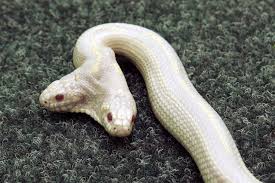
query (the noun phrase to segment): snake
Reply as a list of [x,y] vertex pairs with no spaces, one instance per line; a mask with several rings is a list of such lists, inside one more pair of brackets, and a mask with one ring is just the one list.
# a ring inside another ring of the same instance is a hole
[[83,32],[77,40],[73,50],[73,63],[76,69],[72,72],[51,83],[40,95],[39,102],[46,109],[57,112],[67,112],[86,113],[96,121],[112,136],[125,137],[131,134],[137,117],[137,109],[135,101],[129,89],[123,73],[116,60],[116,54],[127,57],[138,70],[144,79],[151,107],[157,119],[161,124],[190,154],[194,160],[205,183],[255,183],[260,182],[249,170],[242,159],[234,140],[221,117],[197,91],[190,80],[180,59],[173,47],[160,35],[154,31],[141,26],[124,23],[104,23],[90,28]]

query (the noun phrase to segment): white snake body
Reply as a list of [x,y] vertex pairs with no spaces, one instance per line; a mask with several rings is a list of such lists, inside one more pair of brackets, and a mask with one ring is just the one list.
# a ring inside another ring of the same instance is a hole
[[[91,62],[90,65],[103,64],[109,64],[102,59],[105,50],[109,48],[113,49],[115,53],[121,54],[131,59],[132,63],[136,66],[141,73],[145,81],[151,105],[157,118],[169,133],[175,137],[188,151],[192,156],[196,163],[200,171],[205,182],[230,183],[252,183],[259,182],[249,171],[245,165],[240,155],[233,139],[220,116],[215,111],[200,95],[192,85],[178,56],[169,43],[156,33],[143,27],[133,25],[118,23],[110,23],[97,26],[87,30],[79,38],[74,49],[74,65],[79,69],[83,66],[85,62]],[[116,75],[121,75],[121,71],[114,66],[117,71],[115,76],[113,72],[108,73],[103,77],[116,77]],[[109,84],[109,88],[117,88],[116,83],[113,82]],[[89,72],[89,69],[83,68],[80,72]],[[102,123],[97,117],[91,115],[96,120]],[[98,70],[94,67],[93,70]]]

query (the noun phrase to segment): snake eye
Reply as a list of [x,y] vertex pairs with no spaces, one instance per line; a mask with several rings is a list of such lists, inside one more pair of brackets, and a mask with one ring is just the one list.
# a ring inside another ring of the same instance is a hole
[[110,111],[107,115],[108,122],[111,122],[112,120],[112,113]]
[[137,116],[133,115],[131,121],[133,124],[136,120],[136,117]]
[[57,94],[55,97],[56,101],[60,102],[64,100],[64,95],[62,94]]

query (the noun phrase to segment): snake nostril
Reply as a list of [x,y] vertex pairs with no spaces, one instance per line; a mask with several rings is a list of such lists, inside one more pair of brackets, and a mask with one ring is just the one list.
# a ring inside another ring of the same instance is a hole
[[43,101],[44,105],[47,105],[49,103],[46,101],[47,100]]

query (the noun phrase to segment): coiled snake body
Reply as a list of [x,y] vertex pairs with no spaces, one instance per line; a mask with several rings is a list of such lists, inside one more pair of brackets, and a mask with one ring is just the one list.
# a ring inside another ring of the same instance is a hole
[[250,183],[259,182],[249,171],[242,160],[234,141],[223,121],[215,111],[200,95],[192,85],[178,56],[169,43],[156,33],[140,26],[118,23],[109,23],[100,25],[87,30],[79,38],[75,46],[73,58],[76,69],[75,71],[52,83],[48,88],[44,90],[40,97],[40,103],[49,110],[58,111],[81,112],[87,113],[102,125],[108,133],[114,136],[126,136],[131,133],[136,114],[136,107],[132,96],[128,88],[124,77],[115,59],[114,52],[125,56],[131,59],[133,63],[141,73],[145,81],[151,105],[157,118],[169,133],[175,137],[188,151],[192,156],[196,163],[200,171],[205,182],[230,183]]

